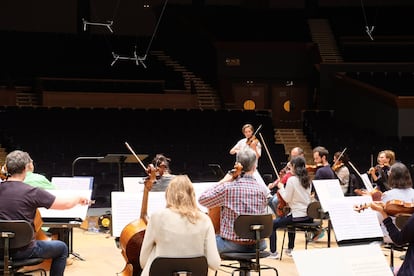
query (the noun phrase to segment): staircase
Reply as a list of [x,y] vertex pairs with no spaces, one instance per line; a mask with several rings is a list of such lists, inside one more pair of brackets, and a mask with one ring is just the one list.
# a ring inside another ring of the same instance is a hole
[[172,67],[174,71],[179,72],[183,75],[184,83],[185,88],[188,93],[196,93],[198,101],[199,108],[204,109],[221,109],[221,102],[219,97],[216,91],[208,84],[198,77],[192,72],[188,70],[185,66],[181,65],[179,62],[174,60],[163,51],[151,51],[151,54],[161,61],[167,66]]
[[311,144],[308,142],[306,137],[302,130],[303,129],[281,129],[279,128],[275,130],[275,140],[277,144],[283,144],[285,149],[285,154],[289,156],[291,149],[295,147],[299,147],[303,149],[307,165],[308,164],[313,164],[313,154]]
[[318,43],[320,55],[322,59],[322,62],[326,63],[339,63],[344,61],[337,47],[336,41],[331,29],[330,25],[329,20],[325,19],[309,19],[308,23],[312,38],[313,42]]

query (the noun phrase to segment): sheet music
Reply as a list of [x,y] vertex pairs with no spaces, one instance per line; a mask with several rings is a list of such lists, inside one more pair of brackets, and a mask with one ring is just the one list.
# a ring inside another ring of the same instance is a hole
[[313,180],[312,183],[314,186],[320,202],[322,207],[325,212],[329,212],[329,201],[334,200],[332,199],[344,198],[344,195],[340,185],[340,183],[338,179],[327,179],[323,180]]
[[[62,210],[49,209],[43,208],[39,208],[40,213],[43,218],[68,218],[68,222],[71,219],[75,219],[79,218],[83,220],[86,218],[89,206],[85,205],[79,205],[79,204],[74,207],[70,209]],[[89,199],[91,199],[92,190],[88,190],[82,189],[84,190],[48,190],[48,192],[60,197],[83,196]]]
[[361,174],[361,178],[365,186],[367,191],[370,192],[374,189],[370,180],[367,174],[365,173],[363,174]]
[[292,251],[293,258],[300,276],[312,276],[316,275],[323,276],[329,276],[333,275],[344,276],[392,276],[393,274],[381,249],[378,244],[370,244],[368,245],[361,245],[333,248],[312,249],[304,250],[296,250]]
[[124,191],[130,193],[136,193],[143,192],[144,188],[144,182],[146,177],[123,177]]
[[[131,222],[140,218],[143,194],[143,190],[136,192],[111,192],[112,222],[112,232],[114,237],[119,237],[124,227]],[[149,192],[148,197],[148,208],[147,212],[148,216],[157,211],[166,207],[165,192]],[[198,203],[198,198],[203,191],[212,185],[216,184],[216,182],[204,182],[200,183],[193,183],[197,203],[201,211],[207,213],[208,209]],[[132,184],[136,186],[138,184],[134,183]]]
[[81,176],[78,176],[74,177],[52,177],[51,182],[55,187],[56,189],[61,190],[92,190],[93,188],[93,180],[94,178],[90,176],[84,176],[86,177]]
[[358,212],[353,209],[353,206],[371,202],[373,197],[367,196],[353,196],[351,197],[342,197],[344,198],[329,201],[329,213],[337,241],[351,240],[356,239],[364,239],[382,237],[383,235],[376,212],[369,208],[365,209],[364,211]]

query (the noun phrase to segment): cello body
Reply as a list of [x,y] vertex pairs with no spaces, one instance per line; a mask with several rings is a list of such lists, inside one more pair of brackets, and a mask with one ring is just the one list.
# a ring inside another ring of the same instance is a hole
[[[140,252],[145,233],[146,228],[147,224],[143,219],[139,219],[129,223],[129,224],[125,226],[121,233],[120,238],[120,246],[122,250],[122,254],[127,263],[125,267],[121,273],[126,276],[128,275],[137,276],[141,274],[142,270],[139,262]],[[131,270],[132,265],[132,272]]]
[[142,271],[140,264],[140,253],[147,225],[147,216],[148,196],[149,190],[151,190],[152,186],[156,179],[155,168],[150,166],[148,170],[149,175],[146,179],[144,185],[145,185],[144,190],[141,209],[141,213],[140,218],[131,222],[124,227],[120,235],[120,246],[122,250],[121,253],[126,261],[126,264],[122,272],[118,273],[118,275],[127,276],[139,276]]

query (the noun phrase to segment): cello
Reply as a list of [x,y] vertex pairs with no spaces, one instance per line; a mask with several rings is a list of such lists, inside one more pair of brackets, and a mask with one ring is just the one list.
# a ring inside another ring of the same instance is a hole
[[140,218],[131,222],[124,227],[120,235],[120,246],[122,250],[121,254],[122,254],[126,262],[124,269],[117,275],[128,276],[137,276],[141,274],[142,270],[139,262],[141,246],[143,241],[148,220],[147,216],[148,194],[156,180],[156,171],[154,165],[149,165],[147,170],[138,157],[129,145],[125,143],[128,148],[143,167],[147,171],[148,175],[144,182],[144,190],[141,208]]
[[[218,206],[217,207],[209,208],[208,211],[208,215],[210,218],[213,224],[214,229],[216,234],[220,234],[220,222],[221,208],[222,207]],[[233,169],[228,172],[232,177],[232,181],[233,181],[243,174],[243,166],[238,162],[236,162]]]

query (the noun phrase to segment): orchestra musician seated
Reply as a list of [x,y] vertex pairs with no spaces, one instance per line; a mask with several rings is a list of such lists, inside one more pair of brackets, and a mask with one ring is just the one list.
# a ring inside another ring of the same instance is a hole
[[[388,185],[390,189],[382,194],[381,202],[385,203],[384,204],[392,202],[405,202],[409,203],[414,204],[414,192],[413,185],[410,173],[407,167],[403,163],[397,162],[392,165],[389,170],[388,181]],[[385,243],[392,243],[389,234],[385,225],[381,222],[381,227],[383,231]],[[380,222],[384,221],[384,217],[382,217],[381,212],[378,212],[378,217]],[[391,219],[395,222],[395,217],[391,215]]]
[[[78,204],[85,205],[89,205],[91,201],[87,198],[80,196],[56,196],[41,188],[31,186],[23,182],[25,178],[31,159],[27,153],[19,150],[11,151],[6,157],[5,168],[8,177],[1,183],[0,204],[0,219],[7,220],[25,220],[31,223],[34,229],[37,229],[34,224],[37,212],[37,208],[42,207],[49,209],[70,209]],[[36,240],[34,236],[31,244],[27,247],[16,250],[12,254],[13,259],[17,260],[29,257],[38,257],[46,259],[52,259],[50,271],[50,275],[57,276],[63,276],[66,265],[66,261],[68,254],[68,247],[63,241],[57,240]]]
[[[240,239],[234,231],[234,222],[239,214],[266,214],[268,192],[268,188],[257,181],[253,175],[256,170],[257,157],[255,151],[248,147],[237,152],[236,157],[236,163],[240,163],[242,170],[241,174],[229,172],[219,182],[203,192],[199,198],[199,203],[208,208],[220,208],[219,218],[212,218],[213,221],[218,219],[221,222],[219,232],[216,236],[217,247],[220,253],[227,252],[253,253],[256,249],[255,244],[255,240],[250,240]],[[263,238],[260,245],[260,250],[265,250],[267,246],[266,242]]]
[[159,256],[168,257],[183,257],[206,256],[208,265],[211,270],[217,270],[220,265],[221,260],[216,246],[214,229],[211,219],[205,213],[201,212],[198,208],[193,185],[187,175],[180,175],[173,178],[165,189],[166,207],[154,213],[150,216],[144,237],[140,253],[140,264],[143,269],[141,276],[145,276],[149,275],[149,270],[154,259]]

